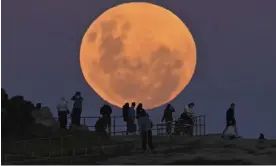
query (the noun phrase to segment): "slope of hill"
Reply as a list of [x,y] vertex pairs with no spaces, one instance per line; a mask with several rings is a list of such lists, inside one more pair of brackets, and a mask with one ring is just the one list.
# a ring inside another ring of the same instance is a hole
[[154,141],[157,147],[155,154],[149,153],[143,154],[138,151],[134,149],[131,156],[122,156],[115,158],[110,159],[107,161],[99,163],[101,164],[117,164],[115,165],[124,164],[156,164],[160,165],[167,164],[181,164],[179,165],[188,164],[259,164],[276,164],[276,140],[267,140],[262,143],[255,139],[244,139],[230,140],[222,139],[218,136],[214,135],[215,136],[191,137],[173,137],[173,140],[170,141],[168,137],[155,137]]
[[99,146],[96,151],[91,151],[91,147],[85,146],[87,145],[91,146],[91,144],[81,144],[82,149],[74,147],[75,153],[59,154],[43,157],[29,157],[28,160],[23,161],[23,160],[12,163],[13,164],[73,164],[103,164],[107,165],[111,164],[113,165],[128,164],[126,165],[135,164],[148,164],[146,165],[155,164],[159,165],[168,164],[181,164],[179,165],[188,164],[233,164],[262,164],[269,165],[276,164],[276,140],[265,140],[264,142],[260,142],[256,139],[243,139],[231,140],[223,139],[216,135],[211,135],[207,136],[196,137],[180,136],[175,136],[171,139],[165,136],[154,136],[153,139],[156,149],[156,153],[147,152],[145,153],[141,153],[140,142],[140,136],[117,136],[111,137],[110,143],[103,146]]

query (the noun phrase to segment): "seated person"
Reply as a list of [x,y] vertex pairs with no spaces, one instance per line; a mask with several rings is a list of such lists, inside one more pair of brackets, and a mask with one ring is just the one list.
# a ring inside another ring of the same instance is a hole
[[103,119],[105,118],[100,117],[96,122],[95,127],[94,125],[95,131],[96,133],[103,134],[107,134],[106,131],[107,125],[105,120]]

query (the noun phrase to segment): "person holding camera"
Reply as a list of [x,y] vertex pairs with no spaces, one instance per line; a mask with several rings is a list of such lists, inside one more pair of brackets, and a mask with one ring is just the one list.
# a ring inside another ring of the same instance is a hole
[[71,115],[72,121],[71,119],[71,123],[77,126],[80,126],[80,120],[82,111],[82,107],[83,97],[81,96],[81,92],[76,92],[74,96],[70,99],[74,101],[73,108]]

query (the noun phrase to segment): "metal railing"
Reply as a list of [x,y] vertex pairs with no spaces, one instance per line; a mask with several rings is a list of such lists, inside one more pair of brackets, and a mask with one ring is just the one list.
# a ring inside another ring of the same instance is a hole
[[[176,124],[177,120],[178,122],[182,121],[185,122],[182,120],[177,119],[172,122],[172,133],[177,135],[176,129],[177,131],[177,129],[185,133],[188,133],[190,129],[191,130],[193,130],[189,133],[192,133],[193,136],[202,136],[206,135],[206,120],[204,115],[202,115],[194,117],[193,122],[193,124]],[[167,135],[166,130],[166,123],[161,123],[156,125],[157,135]]]
[[[194,123],[193,128],[194,132],[193,133],[197,136],[201,136],[206,134],[206,119],[205,115],[194,116]],[[126,129],[120,131],[116,130],[118,127],[122,128],[122,127],[126,128],[126,123],[123,125],[121,125],[115,124],[119,121],[123,122],[123,116],[111,116],[111,135],[122,134],[122,135],[127,134],[127,133]],[[93,131],[95,126],[93,125],[87,125],[87,121],[95,120],[95,121],[101,117],[98,116],[92,116],[88,117],[81,117],[82,124],[87,126],[89,129]],[[151,130],[157,131],[157,136],[161,131],[165,130],[165,127],[162,128],[161,126],[165,126],[164,123],[159,123],[161,124],[157,124],[153,125],[153,129]],[[173,126],[175,126],[174,124],[178,119],[177,115],[176,117],[175,115]]]

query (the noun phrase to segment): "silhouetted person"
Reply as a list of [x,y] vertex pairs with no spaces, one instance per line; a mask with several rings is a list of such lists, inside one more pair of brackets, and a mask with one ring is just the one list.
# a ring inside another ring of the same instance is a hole
[[136,132],[135,117],[135,104],[136,106],[135,102],[132,102],[131,106],[128,110],[128,119],[127,124],[128,132],[130,133],[134,133]]
[[264,134],[262,133],[261,132],[258,139],[260,143],[262,143],[266,140]]
[[129,103],[125,103],[122,107],[122,114],[124,122],[126,122],[126,130],[127,128],[126,133],[128,136],[128,131],[127,126],[128,128],[127,124],[128,126],[128,111],[130,107],[129,108]]
[[259,138],[257,139],[261,140],[265,140],[265,137],[263,133],[260,133]]
[[226,113],[226,125],[222,133],[222,137],[224,137],[225,133],[231,125],[234,129],[234,130],[236,137],[238,136],[237,125],[236,127],[235,111],[235,105],[236,104],[232,103]]
[[[136,118],[139,123],[140,112],[143,110],[143,106],[142,103],[139,103],[137,107],[136,108]],[[138,130],[140,131],[139,124],[138,127],[139,129]]]
[[147,144],[152,151],[154,149],[152,141],[152,122],[144,109],[141,109],[141,110],[139,114],[138,125],[139,123],[140,134],[142,141],[142,148],[144,152],[147,150]]
[[193,135],[193,131],[194,119],[194,113],[192,111],[193,106],[194,108],[194,103],[189,103],[186,107],[185,105],[184,111],[181,115],[180,117],[180,121],[179,123],[181,127],[181,136],[183,133],[183,131],[190,135]]
[[111,134],[111,120],[112,108],[106,103],[101,107],[100,112],[100,113],[105,121],[106,124],[108,129],[108,134]]
[[106,122],[103,117],[100,117],[96,122],[95,126],[94,126],[96,134],[97,133],[102,134],[106,134],[106,129],[107,127]]
[[58,111],[58,115],[60,124],[60,128],[66,128],[67,124],[67,114],[69,114],[68,105],[67,107],[68,102],[66,101],[64,97],[62,97],[58,103],[56,107]]
[[142,103],[139,103],[136,109],[136,118],[139,119],[140,113],[143,109],[143,107]]
[[169,137],[170,136],[171,136],[172,127],[173,117],[172,113],[175,112],[175,109],[173,108],[171,104],[168,104],[165,109],[164,112],[161,122],[163,122],[165,119],[166,125],[166,131]]
[[39,110],[40,108],[41,110],[42,104],[41,103],[37,103],[35,107],[35,109]]
[[122,114],[124,122],[127,122],[128,118],[128,111],[130,107],[129,108],[129,103],[125,103],[122,107]]
[[81,92],[76,92],[74,96],[70,99],[74,101],[73,108],[71,116],[72,118],[71,123],[78,126],[80,125],[80,120],[82,111],[82,107],[83,97],[81,96]]

